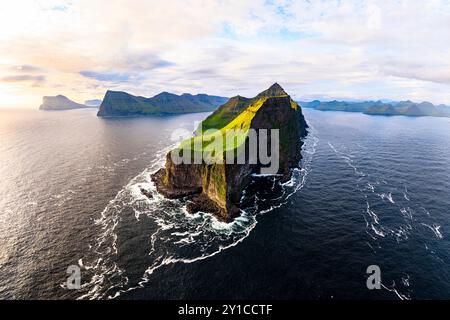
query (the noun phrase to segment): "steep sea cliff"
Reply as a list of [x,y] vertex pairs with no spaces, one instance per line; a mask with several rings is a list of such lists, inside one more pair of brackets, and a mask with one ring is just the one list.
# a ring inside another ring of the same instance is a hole
[[[300,106],[292,100],[279,84],[275,84],[252,99],[238,97],[232,98],[203,122],[208,130],[200,126],[195,137],[182,142],[180,146],[167,154],[165,167],[152,176],[159,192],[169,198],[180,198],[190,196],[195,196],[189,199],[187,210],[192,213],[204,211],[213,213],[222,220],[229,221],[240,214],[239,204],[243,191],[251,181],[252,174],[260,174],[269,163],[261,158],[261,150],[271,150],[270,157],[276,157],[277,167],[270,175],[277,176],[282,182],[290,179],[292,168],[298,167],[301,156],[301,138],[307,135],[307,125]],[[188,160],[192,160],[200,155],[201,162],[190,161],[181,163],[173,160],[183,153],[189,153]],[[219,150],[210,147],[219,140]],[[276,130],[278,136],[273,136],[268,130]],[[277,139],[276,149],[271,149],[276,139]],[[216,159],[212,162],[207,159],[211,157]],[[218,131],[211,131],[215,125]],[[222,139],[227,140],[222,146]],[[232,156],[231,161],[229,155],[231,151]],[[230,137],[229,131],[233,132]],[[229,140],[233,141],[230,146]]]

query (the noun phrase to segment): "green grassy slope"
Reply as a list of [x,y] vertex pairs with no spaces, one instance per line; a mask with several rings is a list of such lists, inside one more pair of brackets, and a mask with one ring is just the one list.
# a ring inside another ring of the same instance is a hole
[[230,99],[202,122],[197,131],[198,134],[203,134],[206,130],[213,129],[220,129],[224,127],[232,121],[238,116],[246,109],[250,106],[255,103],[262,98],[272,97],[279,96],[286,96],[287,94],[281,86],[277,82],[270,87],[253,98],[247,98],[240,96],[235,96]]

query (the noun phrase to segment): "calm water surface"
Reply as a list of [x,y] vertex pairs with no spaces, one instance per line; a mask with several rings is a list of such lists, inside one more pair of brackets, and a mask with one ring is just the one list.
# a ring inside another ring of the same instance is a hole
[[[96,111],[87,109],[61,112],[1,110],[0,118],[0,298],[166,299],[189,298],[338,298],[397,299],[450,298],[450,119],[438,118],[378,117],[349,113],[303,110],[311,128],[303,149],[302,169],[294,172],[293,179],[285,185],[257,178],[243,198],[244,211],[241,217],[230,224],[221,223],[208,214],[187,215],[184,201],[163,199],[155,191],[149,176],[164,163],[164,155],[174,143],[170,138],[172,131],[179,128],[194,130],[194,122],[203,119],[207,113],[168,117],[100,119],[95,116]],[[82,273],[82,289],[73,291],[65,288],[66,270],[69,265],[79,265]],[[376,264],[381,268],[383,289],[369,291],[366,286],[366,267]],[[155,198],[148,199],[140,194],[141,187],[151,190]]]

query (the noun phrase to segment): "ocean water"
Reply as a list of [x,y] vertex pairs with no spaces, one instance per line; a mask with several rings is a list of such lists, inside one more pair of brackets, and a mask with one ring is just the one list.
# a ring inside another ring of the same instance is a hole
[[[301,169],[295,170],[292,180],[282,185],[273,180],[257,177],[243,196],[243,211],[241,217],[226,225],[207,213],[187,215],[184,201],[165,199],[156,193],[149,175],[163,165],[165,153],[177,142],[171,139],[173,130],[181,128],[194,131],[195,123],[206,117],[206,113],[167,117],[98,119],[94,109],[59,112],[0,110],[0,298],[67,299],[241,299],[415,299],[450,299],[450,119],[366,116],[362,114],[303,110],[311,127],[302,152]],[[380,266],[382,286],[380,290],[367,290],[367,267],[371,265]],[[66,270],[71,264],[81,269],[81,289],[68,290]],[[149,199],[140,193],[141,187],[150,190],[155,197]]]

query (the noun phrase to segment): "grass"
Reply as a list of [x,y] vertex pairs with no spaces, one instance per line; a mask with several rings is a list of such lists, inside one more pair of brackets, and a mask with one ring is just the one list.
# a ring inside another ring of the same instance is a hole
[[251,105],[225,126],[219,130],[211,129],[204,131],[202,135],[196,136],[183,141],[178,148],[185,150],[192,150],[195,152],[203,152],[203,158],[220,158],[224,153],[238,148],[245,142],[252,120],[256,114],[256,113],[263,105],[268,97],[264,97],[251,104]]
[[[202,134],[206,131],[210,129],[219,129],[224,127],[240,114],[244,110],[254,102],[253,99],[249,99],[241,97],[236,97],[231,99],[224,105],[215,112],[205,119],[200,126],[197,131],[198,134]],[[234,104],[235,99],[233,102],[232,100],[237,98],[237,102]]]
[[[257,112],[269,98],[275,98],[273,97],[262,97],[251,103],[244,111],[243,111],[233,119],[219,129],[208,129],[203,131],[202,134],[196,136],[185,140],[181,142],[178,148],[191,153],[202,153],[203,159],[207,159],[214,163],[220,163],[223,159],[224,154],[229,151],[236,150],[245,143],[251,123]],[[299,106],[296,102],[291,99],[291,108],[297,110]],[[219,113],[214,116],[219,117],[220,113]],[[212,119],[217,123],[217,119]]]

